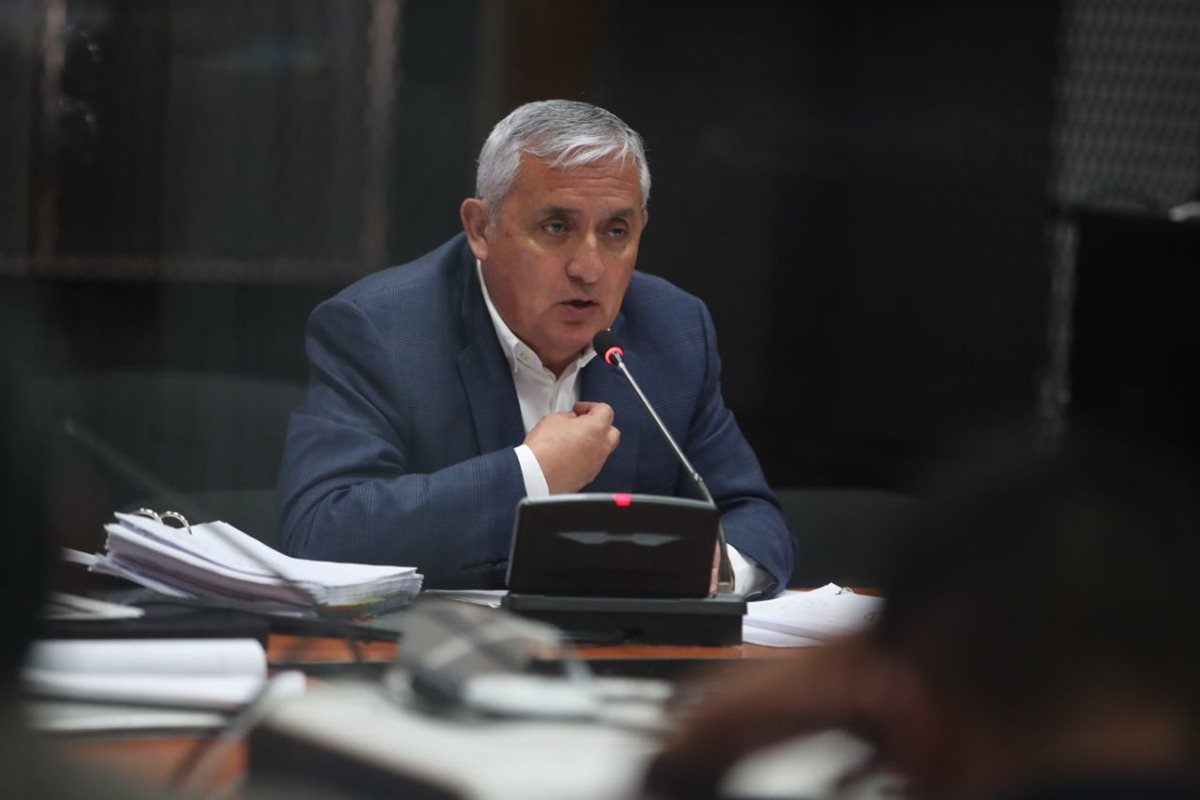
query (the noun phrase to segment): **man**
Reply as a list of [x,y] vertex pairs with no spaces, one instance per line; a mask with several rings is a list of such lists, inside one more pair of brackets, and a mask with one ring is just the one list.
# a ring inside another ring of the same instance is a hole
[[516,504],[521,498],[584,490],[696,496],[689,479],[622,377],[595,355],[590,344],[596,332],[610,327],[623,343],[627,363],[716,498],[731,551],[738,591],[748,595],[786,585],[793,559],[793,542],[755,458],[721,397],[715,333],[705,305],[664,281],[634,271],[640,239],[647,223],[650,176],[640,136],[613,114],[582,102],[547,101],[523,105],[494,127],[480,153],[476,196],[460,206],[464,233],[416,261],[366,278],[317,308],[310,319],[307,343],[311,369],[309,400],[292,417],[279,486],[281,538],[287,552],[308,558],[415,565],[426,573],[426,586],[500,586],[509,548]]
[[715,796],[724,770],[746,753],[770,742],[824,728],[849,728],[878,746],[878,759],[907,779],[912,797],[1044,799],[1059,798],[1200,798],[1200,640],[1193,634],[1200,603],[1193,581],[1200,554],[1200,521],[1195,478],[1171,461],[1119,442],[1075,442],[1058,456],[999,458],[955,481],[900,530],[884,612],[868,632],[762,667],[753,675],[722,675],[735,690],[722,692],[675,737],[649,773],[647,796],[696,800]]

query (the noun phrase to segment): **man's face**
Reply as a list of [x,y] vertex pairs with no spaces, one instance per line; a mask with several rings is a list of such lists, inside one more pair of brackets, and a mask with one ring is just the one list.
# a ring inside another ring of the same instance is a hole
[[530,346],[548,368],[558,374],[588,346],[597,331],[609,327],[616,316],[635,267],[639,241],[648,217],[643,207],[635,159],[611,159],[567,170],[553,169],[535,157],[525,155],[517,177],[494,222],[480,200],[470,199],[463,203],[462,216],[472,250],[481,263],[486,287],[501,317],[517,337]]

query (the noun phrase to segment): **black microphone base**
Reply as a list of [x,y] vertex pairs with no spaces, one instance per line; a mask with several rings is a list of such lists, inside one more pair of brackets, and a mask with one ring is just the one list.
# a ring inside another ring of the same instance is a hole
[[514,613],[560,627],[573,641],[586,642],[722,646],[739,645],[742,641],[742,620],[746,610],[746,601],[742,597],[724,595],[704,598],[655,598],[562,596],[510,593],[503,599],[503,607]]

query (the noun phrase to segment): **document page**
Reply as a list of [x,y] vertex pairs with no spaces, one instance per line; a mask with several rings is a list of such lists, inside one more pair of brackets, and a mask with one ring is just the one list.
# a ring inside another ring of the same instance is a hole
[[883,598],[858,594],[831,583],[818,589],[802,592],[792,591],[773,599],[749,603],[746,617],[743,622],[743,638],[744,642],[774,646],[807,646],[859,630],[870,623],[883,607]]
[[[165,639],[157,640],[53,640],[34,643],[21,674],[23,691],[31,695],[46,698],[151,706],[215,709],[233,709],[251,702],[267,681],[266,655],[260,643],[255,639]],[[303,692],[303,674],[295,673],[290,691]]]

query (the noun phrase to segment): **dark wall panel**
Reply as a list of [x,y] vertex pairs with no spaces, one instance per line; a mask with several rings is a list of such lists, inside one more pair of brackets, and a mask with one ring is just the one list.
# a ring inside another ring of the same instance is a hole
[[[747,4],[735,15],[712,3],[605,3],[598,10],[591,98],[624,114],[647,137],[656,183],[642,265],[706,297],[717,320],[726,362],[726,393],[777,482],[892,483],[910,462],[963,431],[1002,421],[1032,425],[1038,379],[1044,367],[1048,277],[1043,247],[1058,17],[1057,4],[908,4],[877,2]],[[621,24],[636,13],[638,26]]]

